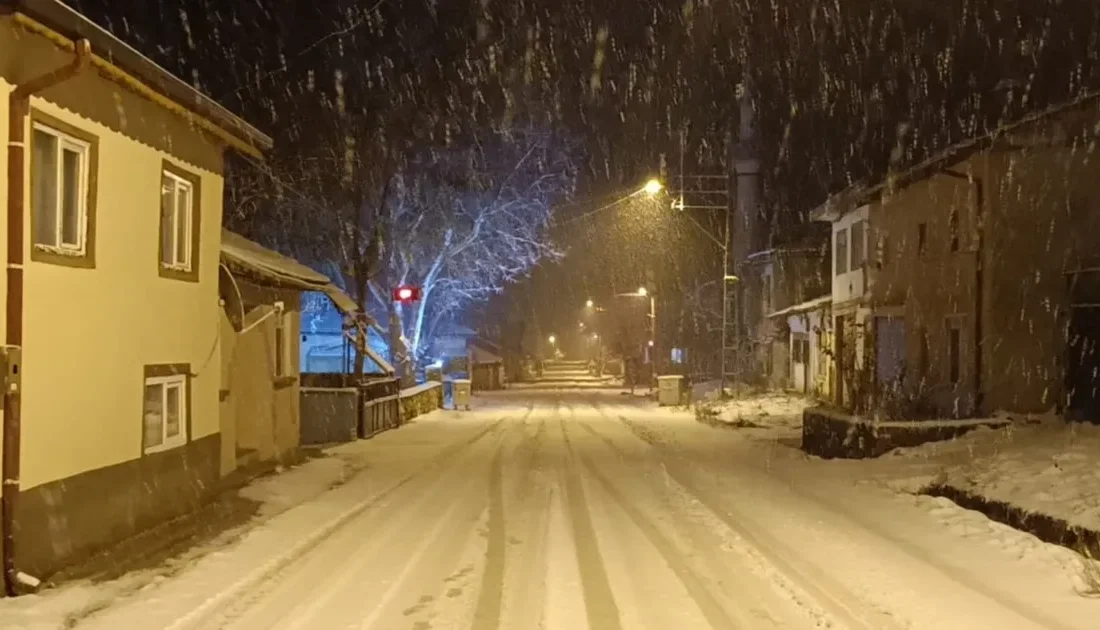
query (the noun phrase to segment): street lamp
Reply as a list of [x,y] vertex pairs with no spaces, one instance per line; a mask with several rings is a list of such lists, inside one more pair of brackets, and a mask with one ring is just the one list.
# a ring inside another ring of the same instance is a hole
[[644,185],[643,191],[648,195],[652,197],[657,195],[663,189],[663,185],[659,180],[655,179],[651,179]]
[[649,351],[649,355],[651,371],[651,388],[655,385],[657,373],[657,353],[655,341],[657,336],[657,326],[655,296],[650,295],[646,287],[642,286],[635,292],[618,294],[619,296],[630,297],[649,298],[649,310],[648,317],[650,321],[650,339],[647,344]]
[[550,335],[548,339],[548,342],[552,345],[554,345],[556,342],[556,338],[554,335]]
[[586,302],[586,307],[589,308],[593,308],[594,306],[594,301],[590,299],[589,298]]

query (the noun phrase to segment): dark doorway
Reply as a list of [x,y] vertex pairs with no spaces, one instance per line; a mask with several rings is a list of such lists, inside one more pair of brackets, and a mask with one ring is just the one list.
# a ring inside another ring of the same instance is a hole
[[1066,397],[1066,419],[1100,424],[1100,270],[1075,274],[1070,281],[1071,306],[1066,355],[1065,377]]

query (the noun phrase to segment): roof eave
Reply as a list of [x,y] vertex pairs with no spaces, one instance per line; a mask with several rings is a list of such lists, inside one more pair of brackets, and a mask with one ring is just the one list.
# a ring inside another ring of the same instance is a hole
[[132,74],[149,88],[198,115],[208,119],[219,128],[238,139],[243,146],[234,147],[245,153],[256,155],[273,148],[273,139],[228,110],[223,106],[166,70],[81,14],[58,0],[0,0],[0,8],[8,8],[10,12],[24,16],[70,40],[86,39],[91,43],[94,54],[106,62]]

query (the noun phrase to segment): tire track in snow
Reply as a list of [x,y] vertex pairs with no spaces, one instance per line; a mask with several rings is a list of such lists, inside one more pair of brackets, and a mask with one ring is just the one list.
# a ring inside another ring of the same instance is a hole
[[471,630],[496,630],[500,625],[504,580],[506,545],[506,535],[504,513],[503,480],[501,452],[499,447],[494,453],[490,467],[488,518],[488,536],[485,565],[483,570],[481,584]]
[[[1073,630],[1046,614],[1007,594],[1002,594],[979,577],[970,575],[965,569],[946,563],[938,558],[929,556],[905,538],[866,522],[855,514],[844,511],[812,494],[800,490],[789,478],[785,478],[779,473],[777,477],[782,480],[789,491],[801,499],[880,540],[888,543],[890,548],[933,570],[941,577],[954,584],[958,591],[967,591],[983,599],[993,602],[1016,617],[1016,622],[1025,621],[1045,630]],[[658,434],[638,423],[620,415],[618,419],[639,439],[661,452],[669,452],[669,445],[662,440]],[[728,522],[733,518],[729,514],[708,502],[703,494],[694,489],[693,493],[721,519]],[[774,549],[787,548],[781,541],[771,541]],[[743,533],[751,539],[752,534],[743,528],[734,530]]]
[[547,596],[545,586],[545,569],[552,498],[551,489],[545,483],[542,469],[547,423],[543,414],[539,414],[533,422],[533,432],[524,431],[524,442],[515,450],[516,458],[508,462],[518,468],[518,474],[505,474],[505,480],[512,485],[506,493],[505,510],[509,545],[506,556],[500,628],[536,628]]
[[242,614],[290,573],[290,569],[319,545],[343,529],[357,517],[372,508],[377,506],[406,486],[431,475],[433,480],[442,478],[448,466],[485,437],[498,431],[506,417],[502,417],[479,430],[471,437],[447,447],[432,459],[428,466],[407,476],[380,493],[361,502],[313,531],[287,553],[262,565],[235,583],[203,602],[186,614],[165,625],[165,630],[182,630],[188,628],[201,628],[205,630],[225,627]]
[[[433,568],[429,560],[438,558],[428,552],[434,547],[439,550],[438,541],[446,534],[451,534],[456,522],[463,522],[463,518],[457,518],[464,510],[477,513],[488,511],[489,541],[488,545],[490,553],[493,548],[494,529],[502,533],[503,522],[494,527],[494,497],[499,496],[499,492],[494,492],[494,486],[499,490],[501,475],[501,456],[508,434],[518,430],[522,434],[522,423],[526,418],[526,414],[521,422],[505,431],[496,434],[497,439],[487,473],[489,504],[484,508],[471,509],[471,505],[478,505],[477,495],[483,495],[481,490],[474,495],[463,491],[453,494],[451,507],[437,520],[431,531],[417,546],[414,552],[404,559],[405,565],[401,572],[388,585],[382,596],[360,623],[359,630],[368,630],[386,619],[385,613],[399,595],[410,590],[401,588],[408,583],[414,588],[431,582],[430,574]],[[477,484],[478,473],[469,475],[470,480],[462,486],[464,491]],[[495,572],[487,558],[483,576],[489,575]],[[428,569],[428,574],[421,575],[419,580],[410,580],[420,569]],[[483,578],[482,593],[479,597],[478,611],[484,598],[486,578]],[[474,628],[484,627],[489,630],[497,626],[478,626],[476,614]],[[381,625],[382,629],[393,627],[393,620],[388,620],[388,625]],[[448,549],[445,545],[442,550],[445,554]],[[458,550],[452,546],[451,551]],[[370,559],[364,558],[364,563]]]
[[594,528],[587,504],[579,471],[576,464],[576,457],[564,421],[559,414],[559,426],[566,449],[567,459],[565,467],[565,485],[576,553],[580,573],[589,630],[622,630],[621,619],[599,548]]
[[[760,535],[750,530],[719,504],[709,493],[701,491],[686,479],[687,475],[674,463],[670,466],[666,458],[662,456],[661,465],[667,477],[708,510],[736,536],[753,549],[761,562],[769,564],[778,573],[777,577],[785,582],[782,586],[793,594],[807,597],[822,607],[828,615],[849,628],[871,630],[901,629],[908,627],[878,609],[871,619],[852,607],[850,602],[865,602],[843,584],[829,578],[823,571],[797,558],[797,551],[764,533]],[[638,439],[659,453],[667,452],[667,447],[648,431],[620,414],[617,419]],[[605,437],[606,442],[621,453],[621,448]]]
[[[735,621],[707,587],[703,580],[693,571],[683,557],[649,520],[617,490],[609,479],[586,457],[582,455],[581,459],[591,475],[599,482],[606,494],[612,498],[619,507],[630,519],[664,560],[685,589],[713,630],[735,630],[746,627]],[[587,425],[580,425],[585,428],[591,430]]]
[[[781,573],[759,552],[752,548],[723,522],[713,515],[713,511],[672,478],[664,464],[657,461],[664,485],[671,496],[684,500],[694,507],[702,507],[705,515],[703,523],[685,511],[683,525],[693,525],[718,535],[719,540],[707,544],[718,544],[722,550],[740,556],[738,566],[745,565],[761,586],[754,585],[752,580],[742,585],[736,581],[743,579],[739,573],[726,576],[733,579],[733,587],[741,592],[755,588],[766,588],[780,598],[777,603],[784,608],[792,605],[804,615],[806,622],[816,628],[838,628],[839,622],[826,612],[812,596],[791,582],[789,578]],[[758,598],[751,603],[753,607],[763,604],[765,608],[751,610],[747,619],[740,606],[733,609],[733,620],[743,627],[752,628],[760,627],[761,617],[771,617],[766,605]],[[632,457],[609,437],[597,431],[589,423],[581,423],[584,429],[607,446],[621,461]],[[708,558],[703,564],[710,564],[712,570],[718,567],[718,574],[714,576],[720,584],[724,584],[721,574],[729,568],[720,561]],[[684,535],[689,538],[680,544],[690,549],[697,549],[689,527],[684,527]],[[722,540],[721,530],[730,531],[740,544],[734,545]],[[671,511],[684,510],[669,504],[667,496],[664,502]],[[669,542],[669,552],[675,551],[675,545]],[[681,528],[672,526],[673,531],[679,532]]]

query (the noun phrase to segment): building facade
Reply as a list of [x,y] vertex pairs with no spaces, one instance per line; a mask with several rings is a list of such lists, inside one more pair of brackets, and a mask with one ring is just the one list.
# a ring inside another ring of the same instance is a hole
[[[0,322],[9,346],[20,348],[20,395],[6,399],[5,410],[18,413],[5,423],[4,483],[4,530],[14,538],[14,554],[4,558],[7,591],[18,590],[18,575],[42,576],[135,532],[185,512],[201,502],[219,477],[218,261],[222,211],[224,153],[231,149],[259,157],[272,141],[64,5],[51,0],[0,2],[0,114],[0,141],[9,147],[0,170],[22,178],[0,182],[9,215],[0,244],[16,272],[0,278],[9,308],[0,310]],[[24,135],[22,141],[9,136],[9,127]]]
[[[1055,410],[1095,420],[1099,412],[1097,384],[1100,356],[1095,350],[1100,336],[1100,285],[1097,281],[1100,192],[1093,153],[1100,116],[1100,94],[1091,94],[951,148],[871,188],[846,191],[819,209],[818,217],[832,222],[837,258],[856,221],[869,221],[861,233],[874,252],[858,272],[834,263],[834,318],[839,345],[852,348],[857,362],[873,367],[874,395],[882,399],[901,396],[915,412],[943,417],[983,415],[999,410],[1033,413]],[[854,309],[844,309],[845,302],[861,292]],[[853,342],[849,329],[854,325],[863,329]],[[849,310],[855,314],[853,323],[839,319]]]

